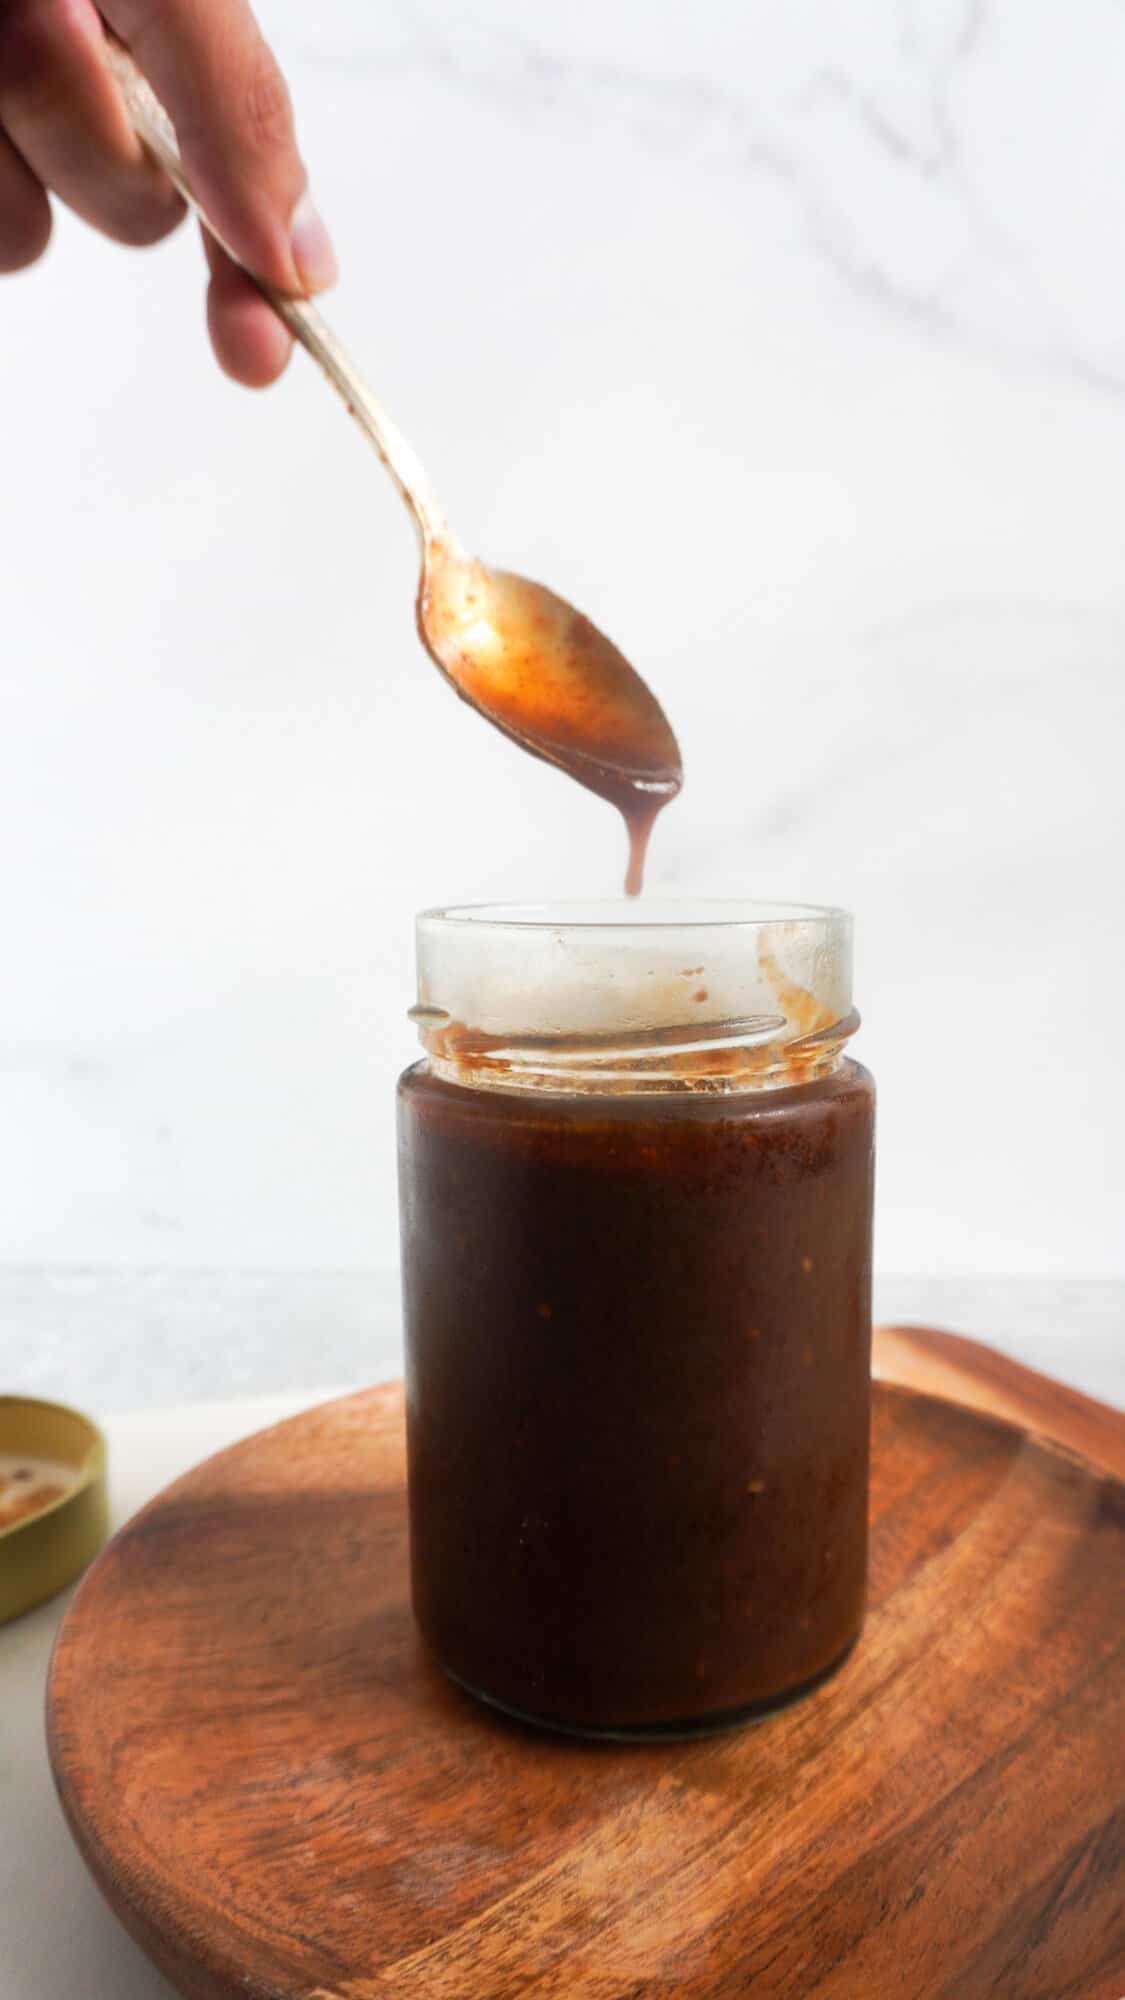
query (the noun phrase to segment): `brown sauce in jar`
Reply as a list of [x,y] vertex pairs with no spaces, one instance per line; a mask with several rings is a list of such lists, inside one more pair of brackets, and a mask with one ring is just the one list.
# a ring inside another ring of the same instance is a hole
[[416,1617],[440,1660],[467,1687],[523,1715],[587,1732],[704,1726],[779,1701],[828,1671],[857,1636],[864,1602],[868,1457],[873,1087],[865,1070],[845,1060],[830,1075],[791,1087],[720,1095],[565,1096],[460,1086],[419,1067],[404,1076],[399,1097],[413,1583]]

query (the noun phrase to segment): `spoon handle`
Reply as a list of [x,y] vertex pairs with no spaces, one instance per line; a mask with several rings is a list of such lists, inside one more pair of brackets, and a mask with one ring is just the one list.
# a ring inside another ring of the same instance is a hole
[[[423,553],[433,544],[451,542],[449,530],[416,453],[382,407],[320,312],[308,299],[286,295],[253,272],[246,272],[264,299],[319,366],[377,452],[416,521]],[[173,126],[166,110],[122,43],[106,32],[107,61],[122,94],[132,129],[208,232],[241,269],[247,269],[201,206],[187,179]]]

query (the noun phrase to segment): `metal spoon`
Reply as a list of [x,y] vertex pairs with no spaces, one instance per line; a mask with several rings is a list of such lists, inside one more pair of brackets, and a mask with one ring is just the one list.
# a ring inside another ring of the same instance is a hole
[[[287,297],[249,272],[260,293],[324,372],[373,446],[412,514],[420,540],[421,574],[416,606],[418,630],[424,646],[459,695],[524,748],[564,770],[622,811],[631,838],[627,891],[639,891],[649,831],[659,810],[677,794],[683,778],[677,741],[656,698],[617,648],[584,616],[547,588],[508,572],[490,568],[463,550],[453,536],[413,448],[395,427],[316,308],[305,299]],[[234,257],[188,186],[171,120],[123,45],[107,35],[107,57],[138,137],[213,237]]]

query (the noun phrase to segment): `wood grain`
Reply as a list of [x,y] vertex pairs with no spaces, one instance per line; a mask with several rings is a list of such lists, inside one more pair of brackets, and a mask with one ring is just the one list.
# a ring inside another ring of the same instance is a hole
[[[988,1347],[952,1332],[922,1326],[877,1327],[873,1344],[873,1371],[876,1377],[953,1400],[1003,1418],[1076,1450],[1098,1467],[1125,1479],[1125,1415]],[[1121,1387],[1125,1393],[1125,1332],[1123,1328]]]
[[627,2000],[671,1993],[725,2000],[1119,2000],[1125,1989],[1125,1665],[1121,1613],[1125,1488],[1075,1457],[994,1419],[899,1388],[876,1387],[871,1605],[862,1642],[840,1673],[806,1701],[741,1732],[668,1746],[586,1745],[521,1729],[459,1695],[422,1653],[407,1600],[401,1392],[392,1387],[335,1403],[233,1448],[176,1483],[124,1530],[84,1582],[59,1636],[49,1689],[50,1754],[69,1822],[98,1882],[133,1933],[190,2000],[508,2000]]

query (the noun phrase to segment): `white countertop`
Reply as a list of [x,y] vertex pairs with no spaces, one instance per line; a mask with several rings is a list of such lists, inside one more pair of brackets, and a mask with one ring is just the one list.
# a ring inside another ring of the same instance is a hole
[[[45,1676],[54,1636],[70,1592],[0,1629],[0,1786],[5,1834],[0,1849],[0,2000],[159,2000],[173,1994],[173,1988],[150,1965],[105,1905],[72,1844],[54,1793],[48,1767],[42,1717]],[[322,1391],[142,1412],[107,1419],[114,1526],[119,1525],[154,1493],[203,1457],[324,1397]]]

